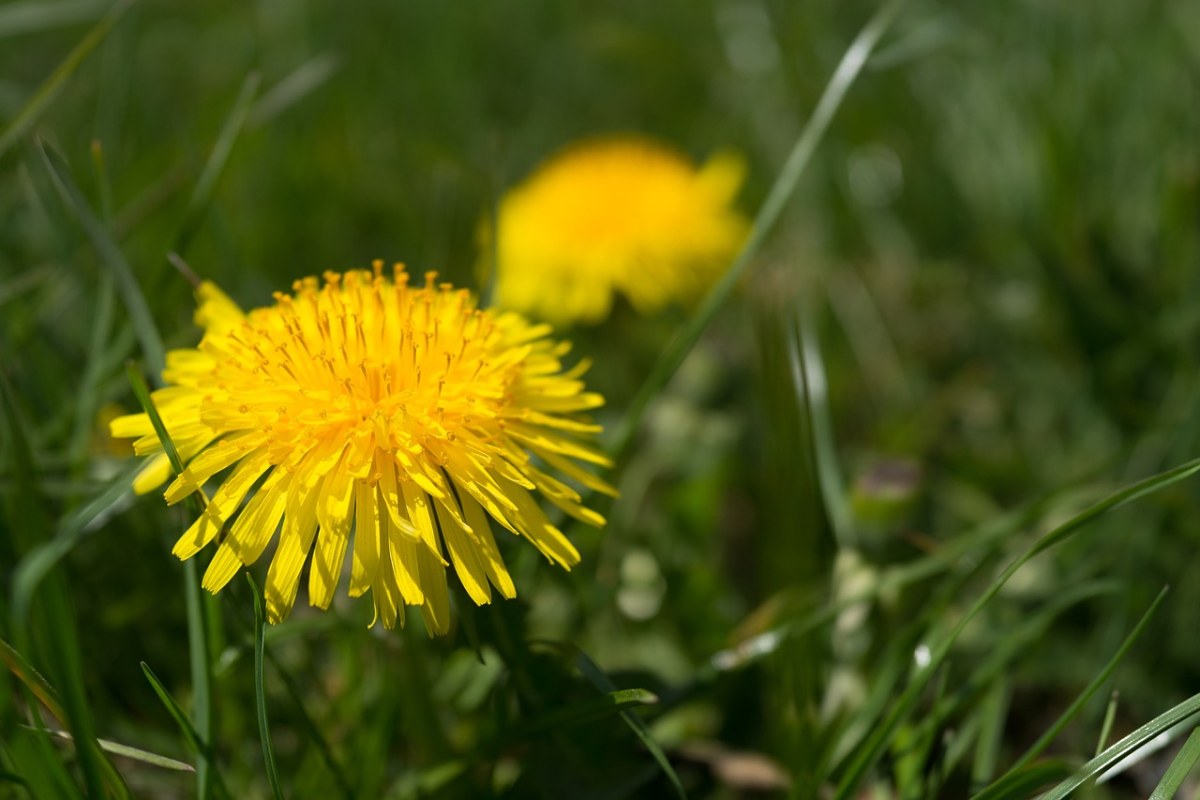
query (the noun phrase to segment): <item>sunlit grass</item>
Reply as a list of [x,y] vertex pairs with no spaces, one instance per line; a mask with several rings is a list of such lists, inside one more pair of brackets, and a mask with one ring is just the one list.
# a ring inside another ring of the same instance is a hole
[[[1190,3],[1009,4],[702,2],[564,6],[552,2],[376,5],[114,3],[52,0],[0,8],[0,797],[746,796],[855,797],[1165,797],[1196,789],[1196,572],[1199,373],[1200,107],[1194,100],[1200,18]],[[371,627],[372,611],[337,595],[324,615],[301,603],[283,625],[265,625],[259,566],[216,598],[199,589],[208,551],[180,565],[170,548],[194,517],[132,495],[130,466],[105,430],[112,415],[145,409],[168,349],[195,345],[191,278],[214,280],[248,308],[301,277],[392,258],[480,291],[480,227],[511,187],[572,141],[633,134],[668,143],[696,162],[724,147],[745,155],[748,172],[737,206],[754,227],[708,296],[645,315],[619,297],[606,320],[566,332],[590,367],[620,498],[588,497],[610,522],[603,532],[555,518],[582,558],[570,573],[548,570],[535,550],[500,543],[519,598],[479,607],[458,587],[447,636]]]

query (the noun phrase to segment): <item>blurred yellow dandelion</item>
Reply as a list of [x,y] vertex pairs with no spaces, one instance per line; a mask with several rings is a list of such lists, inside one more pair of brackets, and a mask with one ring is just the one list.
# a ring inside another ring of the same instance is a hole
[[698,170],[681,154],[646,139],[617,138],[576,145],[560,153],[502,199],[496,217],[496,304],[558,324],[599,322],[609,314],[614,293],[621,292],[640,313],[652,313],[673,302],[687,302],[702,293],[721,273],[746,237],[748,223],[731,205],[744,176],[741,160],[729,154],[716,155]]
[[[508,599],[516,593],[493,536],[490,521],[531,541],[549,560],[569,569],[580,554],[540,508],[535,491],[568,514],[599,527],[604,518],[582,505],[580,493],[545,469],[598,492],[613,493],[610,486],[575,462],[608,466],[608,460],[588,442],[600,429],[582,414],[604,403],[580,381],[586,362],[564,372],[561,360],[570,346],[547,338],[548,325],[532,325],[515,313],[479,310],[469,292],[438,283],[430,272],[423,286],[411,287],[401,265],[389,280],[378,261],[373,272],[356,271],[297,281],[292,295],[276,293],[274,305],[244,313],[211,282],[199,286],[196,320],[206,331],[198,347],[169,352],[164,381],[152,398],[186,466],[164,492],[168,504],[178,503],[223,470],[230,470],[173,552],[188,559],[225,532],[202,582],[213,593],[223,588],[242,566],[254,563],[280,530],[264,588],[269,619],[277,623],[290,613],[310,551],[308,590],[311,605],[328,608],[351,550],[350,596],[372,592],[377,619],[389,628],[402,621],[404,604],[420,606],[430,632],[446,632],[450,618],[446,569],[451,563],[468,595],[477,605],[491,601],[491,586]],[[149,492],[170,478],[170,466],[146,414],[114,419],[113,436],[135,438],[135,452],[151,458],[135,480],[136,491]]]

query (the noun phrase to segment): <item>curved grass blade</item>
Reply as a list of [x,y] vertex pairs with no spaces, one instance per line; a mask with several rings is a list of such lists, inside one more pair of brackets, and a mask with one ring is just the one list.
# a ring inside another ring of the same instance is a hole
[[66,716],[56,692],[46,679],[14,648],[4,640],[0,639],[0,659],[14,676],[24,683],[42,705],[46,707],[52,715],[61,721],[65,720]]
[[41,85],[0,137],[0,155],[2,155],[32,127],[61,89],[67,80],[90,54],[105,38],[117,22],[136,0],[118,0],[109,11],[85,36]]
[[[175,771],[188,772],[194,772],[195,768],[184,762],[130,746],[104,739],[98,739],[101,749],[106,752],[153,766]],[[65,741],[73,742],[74,738],[68,731],[60,730],[38,729],[31,726],[22,726],[29,730],[46,734]]]
[[1163,601],[1169,589],[1164,587],[1107,664],[1059,718],[1014,764],[1010,771],[1015,771],[1025,766],[1038,756],[1058,735],[1108,679],[1143,631],[1151,618]]
[[59,524],[58,529],[54,538],[35,547],[22,559],[14,572],[12,595],[14,620],[27,620],[33,596],[41,582],[54,566],[65,557],[86,534],[94,530],[113,510],[119,503],[132,494],[131,481],[141,465],[135,465],[121,472],[102,492]]
[[728,299],[777,223],[808,165],[817,146],[870,55],[897,15],[906,0],[890,0],[875,13],[847,49],[757,214],[745,244],[719,282],[711,289],[686,325],[671,341],[636,394],[615,434],[612,450],[616,459],[620,460],[638,432],[649,403],[659,394]]
[[255,620],[255,687],[257,711],[260,737],[268,779],[275,800],[283,800],[283,794],[280,787],[271,741],[265,693],[264,666],[264,640],[265,612],[262,595],[252,576],[247,572],[246,577],[254,597]]
[[256,72],[252,72],[244,80],[231,110],[223,123],[220,133],[188,202],[173,251],[181,254],[185,252],[210,206],[218,182],[224,170],[237,138],[244,126],[261,82],[261,76]]
[[157,382],[161,381],[161,374],[165,364],[164,347],[150,310],[132,269],[104,226],[95,216],[81,192],[71,178],[68,169],[62,159],[43,142],[38,143],[43,162],[64,204],[82,226],[101,259],[113,276],[148,365]]
[[1119,700],[1119,691],[1114,690],[1111,695],[1107,705],[1096,747],[1095,754],[1098,756],[1105,748],[1112,730]]
[[1055,781],[1071,775],[1076,769],[1076,765],[1062,759],[1053,759],[1033,763],[1012,771],[974,797],[973,800],[1023,800],[1035,796],[1037,790]]
[[[687,795],[680,779],[663,751],[640,717],[627,710],[620,710],[618,713],[654,758],[673,787],[678,797],[685,800]],[[542,641],[541,643],[557,650],[573,660],[580,673],[594,685],[599,691],[610,694],[618,690],[604,672],[579,648],[572,644],[565,642]]]
[[[39,640],[44,643],[43,659],[49,666],[61,690],[62,721],[77,738],[76,754],[89,796],[104,796],[104,786],[119,797],[128,797],[128,788],[99,748],[94,731],[94,724],[83,680],[83,668],[76,622],[61,573],[57,573],[40,594],[42,614],[35,621]],[[4,502],[4,510],[11,530],[24,532],[21,540],[13,539],[19,552],[34,547],[37,541],[48,536],[50,530],[49,515],[42,501],[41,490],[36,481],[37,469],[16,402],[15,393],[4,374],[0,371],[0,412],[17,483],[19,502]],[[25,624],[14,632],[21,648],[29,652],[34,632]]]
[[186,715],[166,689],[146,661],[141,661],[140,665],[143,672],[155,693],[178,726],[190,749],[200,756],[205,756],[210,752],[207,742],[202,738]]
[[1192,731],[1179,753],[1168,768],[1151,796],[1149,800],[1170,800],[1175,797],[1187,777],[1200,759],[1200,727]]
[[1088,762],[1072,776],[1044,795],[1040,800],[1062,800],[1090,779],[1101,774],[1155,739],[1179,726],[1194,726],[1200,722],[1200,694],[1197,694],[1160,715],[1131,733]]
[[531,736],[551,730],[568,728],[598,719],[631,707],[658,704],[658,696],[644,689],[636,688],[604,692],[599,696],[575,704],[569,707],[553,711],[514,729],[505,731],[505,739]]
[[61,27],[92,21],[103,13],[108,3],[97,0],[25,0],[25,2],[9,2],[0,7],[0,39],[30,34]]
[[321,53],[307,60],[260,97],[252,109],[246,123],[248,129],[253,129],[265,124],[280,114],[328,81],[339,68],[339,61],[336,55],[329,53]]
[[[184,585],[188,626],[189,658],[193,688],[195,725],[201,741],[208,742],[212,741],[212,659],[209,649],[209,626],[204,599],[194,558],[184,562]],[[127,373],[135,395],[150,420],[176,474],[183,472],[182,461],[158,413],[142,375],[132,364],[127,364]],[[200,751],[196,769],[199,800],[207,800],[212,790],[212,774],[215,770],[209,750]],[[188,496],[188,506],[196,515],[203,513],[204,493],[198,492]]]
[[856,754],[838,786],[835,800],[846,800],[853,797],[867,770],[871,768],[883,752],[899,724],[913,709],[928,682],[945,660],[958,636],[1021,567],[1037,555],[1068,538],[1097,517],[1150,493],[1164,489],[1200,472],[1200,459],[1195,459],[1175,468],[1135,483],[1111,494],[1053,529],[1040,538],[998,576],[962,617],[952,631],[935,648],[928,663],[914,677],[889,714],[873,732]]

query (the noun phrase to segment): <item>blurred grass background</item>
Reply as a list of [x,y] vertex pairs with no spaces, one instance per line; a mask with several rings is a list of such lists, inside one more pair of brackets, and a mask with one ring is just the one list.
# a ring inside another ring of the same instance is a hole
[[[605,531],[573,530],[585,562],[569,575],[548,570],[529,548],[507,547],[520,600],[476,611],[459,601],[457,629],[445,639],[367,629],[370,608],[340,600],[330,615],[299,608],[288,623],[267,630],[267,696],[279,769],[287,796],[668,796],[673,781],[623,719],[594,706],[600,691],[643,687],[660,699],[638,712],[691,797],[811,796],[844,780],[868,733],[907,684],[910,665],[951,629],[999,569],[1042,533],[1113,489],[1198,455],[1200,385],[1200,7],[1191,2],[908,3],[849,93],[754,270],[651,410],[619,473],[622,492]],[[131,267],[168,346],[194,343],[190,288],[165,257],[171,250],[249,307],[301,276],[388,258],[484,290],[487,260],[477,233],[500,194],[556,150],[580,137],[632,131],[668,141],[698,160],[729,147],[749,161],[741,208],[756,210],[849,43],[877,7],[867,2],[740,0],[633,2],[173,2],[135,2],[0,160],[0,371],[5,388],[0,633],[65,696],[76,681],[95,735],[194,764],[197,758],[141,670],[145,661],[184,710],[194,708],[182,567],[168,552],[184,520],[152,498],[85,505],[119,481],[125,457],[105,436],[105,414],[136,408],[122,364],[143,357],[111,271],[57,188],[44,149],[62,164]],[[1129,653],[1050,749],[1076,766],[1096,751],[1110,689],[1120,690],[1110,742],[1194,694],[1200,669],[1198,495],[1186,482],[1107,515],[1023,569],[968,627],[855,790],[863,797],[965,797],[1001,776],[1100,671],[1166,583],[1173,589]],[[252,595],[239,581],[211,605],[215,770],[233,798],[268,795],[254,712]],[[9,125],[110,4],[85,0],[0,3],[0,119]],[[609,402],[601,418],[612,429],[688,309],[647,320],[622,307],[603,326],[569,332]],[[31,699],[6,672],[0,686],[0,796],[70,796],[68,781],[86,785],[87,757],[28,729]],[[76,514],[87,523],[23,617],[18,602],[21,567]],[[112,759],[134,796],[195,797],[195,777],[129,758]],[[1090,791],[1097,797],[1146,797],[1174,756],[1176,744]],[[580,658],[538,641],[571,642],[592,659]],[[906,567],[934,565],[921,579],[898,580]],[[836,605],[866,590],[869,602]]]

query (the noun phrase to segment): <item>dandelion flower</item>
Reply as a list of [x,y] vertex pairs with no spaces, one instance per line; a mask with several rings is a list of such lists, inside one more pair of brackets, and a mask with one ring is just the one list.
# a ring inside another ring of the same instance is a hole
[[685,157],[652,141],[623,137],[576,145],[558,154],[501,200],[495,225],[496,301],[499,305],[558,324],[599,322],[609,314],[615,292],[623,294],[639,313],[652,313],[673,302],[688,302],[701,294],[721,273],[746,236],[747,222],[731,205],[741,183],[744,170],[739,159],[729,154],[715,156],[698,169]]
[[[388,629],[404,620],[403,605],[419,605],[430,632],[445,633],[450,622],[446,569],[452,565],[467,594],[477,604],[489,603],[493,588],[508,599],[517,592],[493,536],[492,523],[526,538],[551,561],[569,569],[580,554],[542,510],[534,492],[573,517],[600,527],[604,518],[582,505],[580,493],[560,477],[596,491],[612,493],[611,487],[576,462],[607,466],[609,461],[589,442],[600,430],[584,414],[604,402],[580,381],[586,362],[566,371],[561,362],[570,345],[547,338],[548,326],[531,324],[515,313],[480,310],[469,292],[439,283],[428,273],[423,286],[412,286],[399,264],[389,279],[377,261],[373,272],[356,271],[297,281],[292,294],[275,293],[275,304],[245,313],[211,282],[198,287],[196,321],[206,332],[197,348],[169,352],[163,387],[152,398],[186,467],[166,488],[165,500],[174,505],[221,473],[224,479],[172,552],[187,560],[215,540],[220,542],[203,578],[204,588],[217,593],[244,566],[256,561],[280,531],[264,587],[269,620],[277,623],[290,614],[309,552],[308,594],[312,606],[329,607],[350,551],[349,595],[372,593],[376,616]],[[135,439],[135,452],[150,459],[133,483],[138,493],[151,491],[171,478],[169,463],[145,413],[114,419],[113,435]]]

